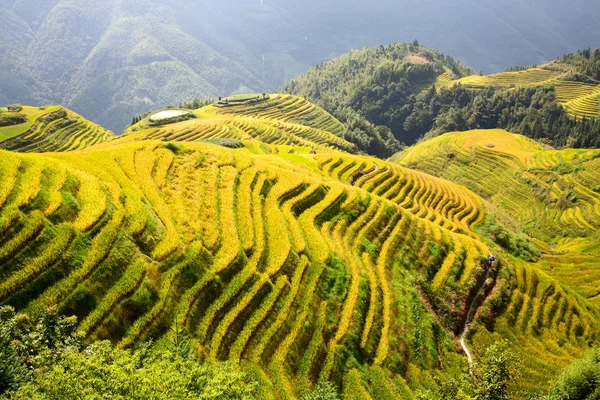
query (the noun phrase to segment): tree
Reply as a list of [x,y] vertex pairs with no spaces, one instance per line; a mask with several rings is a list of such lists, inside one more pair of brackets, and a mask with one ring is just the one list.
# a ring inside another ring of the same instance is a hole
[[412,46],[416,48],[416,47],[420,47],[419,41],[416,39],[414,39],[413,43],[412,41]]
[[508,342],[505,340],[493,344],[486,349],[484,354],[478,361],[474,368],[473,373],[475,392],[475,397],[479,400],[505,400],[509,399],[510,392],[509,383],[513,384],[520,378],[520,374],[517,368],[517,359],[510,351]]
[[568,399],[573,400],[590,400],[597,399],[600,394],[600,349],[595,349],[586,354],[580,359],[575,361],[562,372],[557,380],[551,388],[548,400]]

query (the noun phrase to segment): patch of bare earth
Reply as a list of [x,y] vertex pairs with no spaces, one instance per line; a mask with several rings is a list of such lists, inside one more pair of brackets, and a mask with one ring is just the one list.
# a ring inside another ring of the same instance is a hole
[[423,57],[418,55],[410,55],[406,57],[406,60],[414,64],[422,65],[423,64],[428,64],[430,61]]

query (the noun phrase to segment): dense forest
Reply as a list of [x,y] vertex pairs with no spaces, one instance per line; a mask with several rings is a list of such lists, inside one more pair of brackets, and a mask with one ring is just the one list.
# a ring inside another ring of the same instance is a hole
[[448,71],[454,79],[474,73],[472,69],[437,51],[424,48],[416,41],[412,43],[395,43],[391,45],[353,51],[331,61],[319,65],[303,76],[292,81],[284,87],[282,91],[303,96],[323,107],[347,125],[347,130],[344,135],[346,139],[356,144],[362,150],[370,154],[381,156],[390,156],[400,148],[400,143],[414,143],[420,134],[413,136],[411,132],[405,132],[402,127],[404,121],[412,112],[416,101],[415,88],[435,81],[436,77]]
[[[360,149],[370,154],[388,158],[401,144],[411,145],[423,137],[433,137],[446,132],[463,130],[500,128],[544,141],[553,146],[600,147],[600,121],[593,119],[575,120],[558,104],[554,87],[536,86],[519,88],[491,87],[475,90],[458,85],[437,89],[435,82],[445,68],[451,71],[452,78],[473,74],[471,70],[452,58],[422,47],[415,42],[352,52],[315,68],[286,86],[284,91],[303,96],[317,103],[347,124],[346,139],[357,144]],[[550,68],[560,68],[575,78],[593,80],[600,65],[600,49],[568,55],[551,64]],[[520,71],[514,66],[510,71]]]

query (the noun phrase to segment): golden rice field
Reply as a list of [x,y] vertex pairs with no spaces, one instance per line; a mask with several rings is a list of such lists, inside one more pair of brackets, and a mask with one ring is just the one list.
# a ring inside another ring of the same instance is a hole
[[[483,204],[473,193],[452,183],[379,160],[335,152],[311,154],[253,154],[246,149],[232,150],[209,144],[189,143],[165,147],[162,141],[143,141],[78,152],[25,155],[3,151],[0,158],[0,261],[0,302],[36,315],[55,303],[63,312],[80,317],[80,330],[89,340],[108,339],[125,348],[149,338],[160,339],[175,322],[185,325],[198,351],[208,358],[250,362],[259,366],[280,397],[294,397],[313,386],[320,379],[348,380],[354,372],[347,367],[358,356],[365,369],[380,367],[376,376],[391,387],[403,379],[396,367],[403,343],[402,333],[414,328],[401,300],[413,288],[405,287],[408,274],[431,273],[434,277],[433,290],[442,290],[448,281],[465,288],[465,296],[457,299],[456,310],[464,308],[475,278],[481,274],[480,259],[489,251],[474,229],[483,218]],[[441,347],[453,347],[450,334],[437,339]],[[409,267],[400,256],[415,257]],[[425,334],[431,336],[431,326],[424,326]]]
[[114,139],[113,133],[85,119],[72,111],[59,106],[52,106],[39,108],[25,106],[21,113],[26,116],[27,122],[16,125],[0,127],[0,148],[12,151],[41,153],[45,152],[70,151],[84,149],[93,145]]
[[566,80],[564,72],[547,69],[541,68],[533,68],[516,72],[505,72],[484,76],[470,76],[455,80],[438,79],[437,86],[448,86],[459,84],[467,87],[476,88],[491,86],[509,87],[550,86],[555,87],[558,102],[563,105],[570,115],[579,118],[598,118],[600,111],[600,85]]
[[257,140],[263,143],[282,146],[297,146],[313,149],[339,149],[351,152],[356,150],[353,144],[343,139],[343,124],[324,110],[297,96],[276,94],[263,101],[247,104],[223,106],[210,105],[195,111],[197,118],[182,122],[160,126],[151,126],[148,119],[144,120],[128,129],[121,141],[139,140],[194,141],[213,139]]
[[[489,209],[500,209],[508,215],[507,219],[521,228],[526,236],[543,251],[539,262],[530,264],[511,256],[515,274],[514,286],[508,308],[496,325],[496,335],[513,336],[518,347],[526,354],[536,354],[526,371],[532,383],[555,371],[550,361],[561,364],[579,352],[578,348],[561,343],[563,337],[573,337],[573,343],[593,342],[596,337],[600,280],[600,262],[598,256],[600,249],[600,150],[547,150],[530,139],[498,130],[449,133],[418,145],[393,157],[400,165],[419,170],[463,185],[481,196]],[[477,331],[473,339],[482,348],[489,344],[490,337],[487,331]],[[545,333],[541,326],[551,326]]]
[[[74,134],[84,152],[68,145],[63,153],[31,144],[32,154],[0,150],[0,305],[10,305],[35,317],[54,304],[65,314],[78,316],[80,332],[90,341],[106,339],[125,349],[151,339],[160,347],[171,328],[183,325],[197,353],[206,360],[227,360],[248,365],[273,398],[297,398],[325,379],[335,382],[346,398],[415,399],[419,391],[434,388],[436,379],[454,375],[468,364],[456,345],[466,323],[474,322],[467,339],[475,358],[491,341],[507,337],[523,360],[526,387],[534,389],[544,384],[597,340],[600,299],[600,234],[600,150],[548,151],[532,140],[499,130],[450,133],[412,147],[388,161],[350,153],[355,149],[342,138],[344,126],[328,113],[296,96],[274,95],[260,102],[196,109],[194,119],[152,127],[144,119],[116,139],[102,141],[86,127]],[[500,241],[503,234],[527,250],[532,243],[542,255],[529,259]],[[244,145],[236,150],[203,141],[210,139],[235,139]],[[501,267],[485,270],[489,251],[496,253]],[[43,130],[40,117],[33,118],[27,130]],[[467,321],[472,301],[478,311]],[[48,134],[36,138],[43,143]]]

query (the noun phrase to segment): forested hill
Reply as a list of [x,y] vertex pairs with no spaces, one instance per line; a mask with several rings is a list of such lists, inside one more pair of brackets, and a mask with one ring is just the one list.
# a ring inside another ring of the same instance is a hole
[[227,96],[238,90],[263,92],[272,90],[315,65],[352,49],[420,38],[422,42],[440,49],[487,73],[500,71],[513,64],[541,63],[562,54],[595,44],[600,40],[598,25],[600,6],[597,0],[575,0],[568,2],[530,0],[514,1],[508,6],[499,2],[470,0],[405,2],[346,0],[102,0],[0,0],[0,104],[61,104],[115,132],[122,130],[132,115],[150,111],[198,96]]
[[575,54],[566,55],[540,67],[512,67],[506,72],[489,75],[476,74],[469,68],[449,57],[422,47],[416,41],[411,44],[395,44],[391,46],[354,51],[317,67],[286,85],[283,91],[308,98],[319,105],[347,124],[346,139],[357,144],[363,151],[385,158],[402,143],[409,145],[424,137],[431,138],[447,132],[474,129],[492,129],[499,128],[540,140],[557,147],[600,147],[600,124],[598,117],[600,110],[600,86],[598,80],[600,68],[600,49],[579,51]]
[[399,148],[400,142],[411,143],[419,137],[411,131],[403,129],[403,123],[412,112],[416,94],[429,85],[437,81],[447,81],[472,74],[473,70],[452,58],[438,51],[425,48],[415,43],[395,43],[389,46],[352,51],[326,63],[321,64],[304,75],[292,81],[285,86],[284,91],[306,97],[318,104],[347,124],[346,138],[371,154],[382,156],[389,156]]

